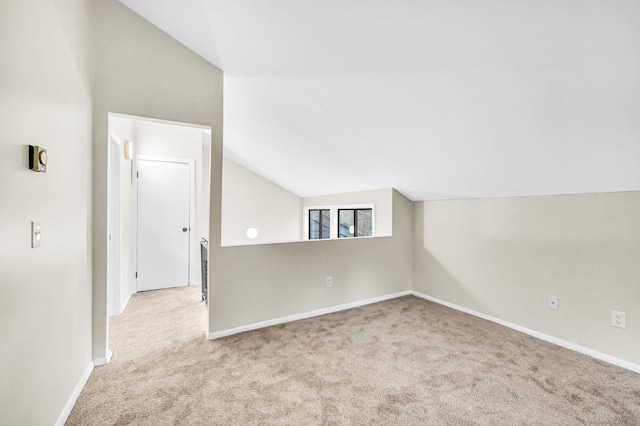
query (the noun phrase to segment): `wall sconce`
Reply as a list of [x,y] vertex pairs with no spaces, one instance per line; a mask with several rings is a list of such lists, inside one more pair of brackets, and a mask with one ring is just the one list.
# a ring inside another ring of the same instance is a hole
[[133,145],[132,141],[128,140],[124,140],[124,153],[125,159],[130,160],[133,158]]
[[47,151],[41,147],[37,146],[29,145],[29,169],[38,172],[42,172],[46,173],[47,157]]

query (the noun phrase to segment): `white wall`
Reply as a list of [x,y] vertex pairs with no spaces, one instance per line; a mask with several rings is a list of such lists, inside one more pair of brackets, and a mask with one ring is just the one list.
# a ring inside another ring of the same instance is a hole
[[[423,202],[415,203],[414,289],[425,294],[640,365],[640,192]],[[627,312],[627,329],[614,328],[610,324],[611,309]],[[547,308],[548,295],[559,296],[559,311]]]
[[[203,158],[203,133],[210,134],[209,130],[193,127],[181,126],[170,124],[136,119],[131,121],[133,126],[133,138],[137,155],[149,156],[161,158],[177,158],[193,160],[195,165],[194,175],[195,181],[195,224],[192,224],[193,242],[191,249],[191,273],[192,281],[200,283],[200,238],[208,239],[208,225],[205,227],[209,217],[209,198],[204,192],[204,162],[209,163],[209,158]],[[208,166],[206,177],[209,180]],[[208,153],[208,147],[204,153]]]
[[[304,206],[324,206],[373,204],[375,208],[375,228],[376,236],[392,236],[392,189],[385,189],[336,194],[315,197],[301,198],[231,160],[224,158],[223,165],[222,232],[222,246],[248,245],[302,241],[304,237]],[[254,239],[250,239],[245,235],[249,227],[257,228],[258,236]]]
[[[91,321],[90,212],[90,147],[91,123],[90,62],[87,21],[81,1],[54,2],[47,0],[3,0],[0,5],[0,204],[0,422],[4,425],[52,425],[58,419],[77,384],[91,366]],[[49,160],[47,173],[37,173],[27,169],[28,144],[40,145],[47,149]],[[39,221],[42,228],[42,244],[40,248],[30,248],[30,221]]]
[[[133,228],[132,208],[133,198],[132,160],[125,158],[124,151],[124,145],[126,140],[133,141],[133,122],[129,119],[113,116],[109,116],[109,131],[113,133],[120,141],[120,145],[115,146],[112,144],[110,148],[118,149],[118,154],[120,157],[120,164],[119,209],[121,232],[121,248],[120,257],[121,273],[119,278],[121,284],[119,293],[120,295],[120,305],[123,310],[130,297],[135,291],[135,284],[133,280],[134,267],[133,264],[133,244],[132,246]],[[110,229],[109,234],[114,233]],[[121,312],[116,312],[113,314],[118,314]]]
[[[226,157],[223,161],[222,198],[222,246],[272,243],[298,241],[302,239],[302,202],[301,198],[243,167]],[[255,239],[248,239],[246,232],[249,227],[257,228],[258,233]]]
[[380,189],[374,190],[345,193],[313,197],[307,197],[302,200],[303,206],[320,206],[341,205],[374,204],[375,228],[375,236],[392,236],[393,213],[392,196],[394,191],[391,189]]

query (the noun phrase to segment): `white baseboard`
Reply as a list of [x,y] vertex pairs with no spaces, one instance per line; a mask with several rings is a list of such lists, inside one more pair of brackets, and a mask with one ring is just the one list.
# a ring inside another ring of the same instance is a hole
[[55,426],[64,426],[80,394],[87,382],[94,368],[94,364],[90,362],[85,371],[81,377],[78,383],[74,389],[65,406],[63,410],[56,421]]
[[121,313],[123,313],[126,308],[126,307],[130,300],[133,293],[129,292],[127,297],[123,304],[122,303],[122,308]]
[[410,295],[412,291],[406,291],[368,299],[360,301],[344,304],[312,311],[259,322],[224,330],[211,333],[207,333],[207,339],[212,340],[243,332],[267,327],[280,324],[318,316],[358,307],[387,300],[399,297]]
[[577,352],[585,354],[595,358],[609,363],[635,372],[640,373],[640,365],[636,364],[605,354],[573,343],[506,321],[439,299],[422,293],[411,290],[410,294],[448,307],[498,324],[518,331],[537,338]]
[[108,349],[106,356],[103,358],[97,359],[93,361],[93,365],[96,367],[107,364],[109,363],[112,357],[112,352],[109,350]]
[[202,282],[200,281],[195,281],[191,283],[190,286],[196,286],[200,287],[202,286]]

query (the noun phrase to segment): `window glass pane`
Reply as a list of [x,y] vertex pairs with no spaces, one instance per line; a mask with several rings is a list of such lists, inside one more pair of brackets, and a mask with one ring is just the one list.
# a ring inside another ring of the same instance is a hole
[[357,212],[357,217],[356,224],[357,222],[356,236],[360,237],[363,236],[372,236],[372,209],[358,209]]
[[355,232],[354,225],[354,209],[345,210],[341,209],[338,212],[338,238],[346,238],[353,237]]
[[319,238],[326,239],[330,238],[330,210],[326,209],[321,211],[320,219],[321,221],[321,225],[322,225],[320,230],[321,234]]
[[320,210],[309,210],[309,239],[319,239],[320,235],[319,236],[320,222]]
[[314,210],[309,210],[309,240],[318,239],[326,239],[330,238],[330,210],[328,209],[320,210],[319,208]]

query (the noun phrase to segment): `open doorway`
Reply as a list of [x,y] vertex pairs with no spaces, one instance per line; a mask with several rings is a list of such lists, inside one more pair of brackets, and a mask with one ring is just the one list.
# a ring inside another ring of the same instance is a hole
[[[186,282],[177,285],[201,286],[200,263],[200,240],[209,240],[210,195],[211,131],[210,127],[111,113],[108,118],[109,146],[107,218],[109,247],[107,259],[108,307],[109,317],[123,313],[131,295],[139,291],[172,286],[160,283],[157,287],[148,281],[141,283],[139,263],[149,258],[146,251],[142,257],[139,250],[146,250],[154,244],[138,245],[141,227],[137,223],[139,202],[138,197],[137,173],[142,161],[164,164],[187,164],[190,183],[190,204],[186,207],[189,217],[187,223],[180,225],[178,238],[186,236],[187,241],[183,258],[187,259],[186,269],[181,276],[186,276]],[[161,187],[163,183],[157,183],[155,187]]]

